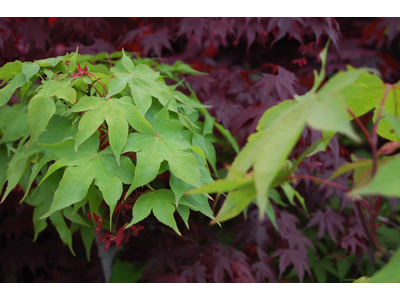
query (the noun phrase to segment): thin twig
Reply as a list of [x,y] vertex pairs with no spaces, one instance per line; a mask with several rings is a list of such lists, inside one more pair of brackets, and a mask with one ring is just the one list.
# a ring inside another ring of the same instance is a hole
[[354,120],[357,124],[363,133],[367,140],[368,144],[372,147],[372,141],[370,135],[366,129],[365,127],[360,120],[349,107],[347,107],[347,111],[351,114]]

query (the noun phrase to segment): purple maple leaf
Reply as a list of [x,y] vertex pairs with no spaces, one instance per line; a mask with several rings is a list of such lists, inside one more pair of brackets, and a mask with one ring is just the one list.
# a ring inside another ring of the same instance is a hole
[[65,50],[69,52],[70,51],[74,51],[75,53],[77,45],[79,48],[79,53],[82,54],[90,54],[94,55],[102,52],[111,53],[115,52],[117,50],[116,49],[113,44],[103,39],[94,39],[94,43],[90,45],[83,45],[83,44],[79,42],[71,43]]
[[257,252],[260,259],[260,261],[256,262],[251,265],[251,268],[254,274],[256,281],[262,283],[260,282],[265,282],[265,279],[268,279],[270,282],[275,283],[277,282],[276,274],[275,271],[274,266],[272,261],[263,250],[258,247],[257,248]]
[[120,37],[118,41],[118,44],[121,46],[126,44],[130,44],[138,37],[143,35],[143,29],[141,28],[136,28],[134,29],[129,31],[125,34]]
[[291,249],[296,249],[300,252],[306,255],[307,255],[307,245],[315,251],[314,245],[312,244],[311,240],[306,237],[298,230],[294,230],[282,236],[285,240],[286,239]]
[[163,47],[168,49],[171,51],[173,51],[172,47],[169,40],[170,36],[168,28],[164,28],[160,30],[157,30],[156,32],[143,35],[143,39],[141,42],[144,48],[144,52],[149,54],[150,50],[153,50],[155,54],[159,57],[163,56],[162,55],[162,49]]
[[261,221],[258,216],[258,209],[249,209],[248,214],[247,220],[241,223],[236,225],[232,230],[237,233],[232,243],[233,246],[237,246],[244,241],[245,244],[258,245],[256,247],[267,251],[267,246],[272,244],[272,237],[274,230],[271,222],[266,218]]
[[180,277],[186,278],[187,282],[198,283],[206,283],[206,274],[207,268],[199,261],[197,261],[191,266],[186,265],[181,267],[182,271],[180,275]]
[[251,269],[247,263],[235,262],[230,265],[236,277],[231,281],[234,283],[256,283],[256,281],[252,273]]
[[338,239],[336,239],[338,231],[344,233],[343,224],[345,220],[340,214],[334,211],[330,207],[324,212],[318,209],[315,213],[311,213],[312,217],[310,221],[307,225],[306,228],[313,226],[318,225],[318,239],[322,238],[327,232],[332,240],[336,243]]
[[235,18],[234,26],[237,31],[236,37],[237,43],[241,37],[245,35],[247,39],[247,52],[248,52],[255,39],[257,35],[261,36],[262,35],[266,36],[267,34],[265,20],[267,18],[251,17],[244,18]]
[[216,85],[216,80],[210,76],[200,76],[188,75],[186,78],[188,81],[191,87],[196,93],[196,94],[200,94],[202,91],[207,97],[210,96],[210,89],[214,86]]
[[46,46],[46,41],[50,43],[51,41],[47,33],[47,29],[43,19],[29,19],[28,23],[20,24],[17,28],[17,36],[21,36],[21,40],[24,45],[28,45],[32,40],[36,44],[38,48],[44,51]]
[[214,244],[206,246],[206,255],[204,255],[202,260],[207,267],[210,274],[212,274],[212,278],[214,282],[220,283],[224,282],[224,275],[226,271],[231,279],[235,277],[232,269],[231,264],[235,262],[243,263],[247,264],[247,256],[243,252],[239,251],[234,248],[225,246],[219,243],[214,243]]
[[208,25],[209,33],[208,33],[211,43],[218,47],[221,43],[225,48],[227,45],[226,39],[228,35],[229,34],[233,34],[235,33],[233,29],[231,20],[227,18],[219,18],[217,19],[213,19],[209,21],[209,27]]
[[310,17],[312,18],[307,18],[305,22],[305,27],[308,27],[314,32],[315,36],[315,43],[317,46],[319,38],[324,34],[328,36],[336,46],[336,49],[339,49],[338,44],[340,37],[340,28],[338,23],[334,18],[328,17],[320,18],[322,17]]
[[292,231],[297,230],[297,226],[295,225],[300,222],[299,221],[296,216],[286,211],[279,211],[279,215],[276,221],[279,231],[280,234],[285,235]]
[[276,96],[282,100],[290,99],[294,96],[295,92],[295,88],[298,84],[298,81],[295,75],[291,72],[280,66],[278,66],[276,75],[270,74],[263,74],[263,78],[260,79],[251,89],[259,89],[259,97],[263,101],[270,100],[271,97],[275,98]]
[[276,34],[274,34],[274,39],[270,46],[271,47],[279,40],[288,34],[292,36],[302,44],[303,44],[302,35],[302,25],[304,25],[303,19],[299,17],[290,18],[280,17],[272,17],[268,23],[267,32],[272,32],[270,31],[276,30]]
[[186,17],[181,19],[178,25],[179,29],[177,33],[178,37],[183,35],[187,37],[186,38],[190,39],[194,33],[196,35],[199,41],[200,44],[201,42],[204,34],[206,30],[209,26],[209,20],[206,18],[190,18]]
[[312,278],[311,272],[309,268],[307,258],[305,254],[297,250],[291,249],[280,249],[273,253],[272,257],[280,257],[279,268],[280,272],[279,277],[280,278],[290,264],[292,264],[299,278],[300,282],[303,282],[304,276],[304,267]]
[[366,247],[360,240],[357,236],[353,235],[348,235],[350,236],[345,236],[340,242],[341,247],[344,249],[346,249],[350,247],[353,254],[356,253],[357,249],[357,247],[361,248],[365,250],[366,248]]

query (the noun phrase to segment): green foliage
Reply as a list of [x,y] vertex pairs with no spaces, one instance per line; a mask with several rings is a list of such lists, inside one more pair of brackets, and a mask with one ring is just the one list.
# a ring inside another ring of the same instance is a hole
[[[194,95],[188,96],[174,89],[182,82],[181,74],[205,75],[180,62],[170,66],[148,59],[132,59],[123,51],[107,57],[80,55],[78,50],[74,53],[39,61],[22,63],[18,61],[7,64],[0,69],[1,88],[0,93],[0,187],[7,183],[2,202],[19,183],[25,191],[24,201],[34,207],[34,240],[48,226],[47,218],[54,225],[64,243],[68,245],[72,253],[72,232],[79,227],[89,260],[94,236],[94,226],[83,216],[88,212],[100,216],[109,215],[107,231],[116,236],[118,228],[126,228],[146,218],[152,211],[157,219],[180,234],[174,218],[176,210],[188,227],[189,210],[198,211],[213,219],[213,213],[205,195],[183,196],[186,191],[213,181],[209,168],[209,163],[216,172],[216,156],[212,142],[216,140],[213,134],[214,126],[238,149],[236,142],[230,133],[212,118]],[[127,203],[133,211],[132,224],[118,224],[118,218],[113,213],[118,203]],[[18,88],[21,88],[20,103],[8,105],[8,101]],[[163,173],[171,179],[160,183],[156,177]],[[169,87],[164,80],[164,76],[179,84]],[[130,199],[132,192],[139,196],[134,204]],[[108,208],[105,212],[100,206],[103,200]],[[74,227],[69,227],[65,219],[69,220]],[[200,115],[204,116],[205,122],[199,121]],[[39,81],[40,85],[32,84]],[[152,185],[159,188],[154,190]]]

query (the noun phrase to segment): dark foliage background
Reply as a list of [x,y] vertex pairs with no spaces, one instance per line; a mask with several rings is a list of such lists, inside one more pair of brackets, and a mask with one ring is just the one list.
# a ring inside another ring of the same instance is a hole
[[[123,48],[142,57],[159,57],[162,62],[171,64],[180,59],[200,71],[207,72],[209,76],[185,76],[202,103],[213,106],[208,111],[237,138],[239,146],[243,146],[265,110],[280,102],[309,90],[313,82],[313,70],[321,68],[317,57],[329,37],[332,41],[328,55],[327,70],[328,78],[349,64],[355,67],[365,66],[377,69],[383,80],[391,83],[399,81],[400,43],[400,18],[0,18],[0,66],[15,60],[28,61],[61,55],[79,49],[80,54],[112,53]],[[379,264],[372,255],[365,235],[350,204],[341,191],[302,179],[295,187],[306,200],[311,219],[294,206],[282,211],[275,207],[279,232],[275,230],[268,218],[261,222],[257,219],[258,211],[254,206],[249,208],[246,219],[242,216],[222,224],[222,228],[209,226],[205,217],[191,214],[189,231],[180,226],[183,237],[179,237],[150,217],[141,224],[146,227],[119,252],[119,260],[132,263],[142,282],[312,282],[342,282],[347,278],[354,279],[362,275],[370,275]],[[62,243],[51,225],[33,242],[32,207],[18,204],[24,193],[16,189],[0,207],[0,282],[104,282],[96,246],[92,247],[92,259],[88,263],[79,235],[74,235],[75,258]],[[317,154],[303,163],[300,170],[304,174],[316,174],[327,179],[337,167],[350,159],[350,153],[364,153],[367,149],[349,144],[345,139],[333,137],[326,152]],[[378,223],[378,231],[388,249],[394,249],[400,240],[399,232],[383,223]],[[319,132],[306,129],[292,154],[295,158],[321,136]],[[232,161],[235,154],[231,148],[220,145],[218,149],[219,167]],[[395,213],[397,201],[391,198],[381,209],[389,215]],[[347,187],[351,176],[343,175],[333,180]],[[362,120],[367,126],[371,116],[367,114]]]

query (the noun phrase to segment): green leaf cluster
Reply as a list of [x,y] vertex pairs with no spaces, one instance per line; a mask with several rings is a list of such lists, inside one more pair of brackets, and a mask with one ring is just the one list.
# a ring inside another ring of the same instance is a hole
[[[75,53],[33,62],[23,62],[17,61],[7,64],[0,69],[0,187],[7,186],[0,202],[5,200],[12,190],[18,185],[26,192],[23,201],[35,207],[33,220],[35,231],[34,240],[46,227],[48,218],[56,228],[63,242],[69,246],[72,252],[72,234],[79,228],[88,254],[93,241],[93,225],[83,216],[88,212],[109,216],[106,226],[111,229],[116,221],[113,215],[116,205],[127,200],[134,191],[139,197],[134,204],[131,225],[141,221],[152,212],[157,219],[180,234],[174,216],[176,210],[187,226],[190,210],[200,212],[210,218],[215,218],[205,195],[183,195],[186,191],[214,181],[210,169],[216,172],[216,155],[213,143],[217,140],[213,133],[215,127],[238,149],[236,142],[227,130],[216,123],[185,82],[181,74],[205,75],[178,61],[171,66],[149,59],[137,58],[133,60],[123,51],[109,55],[104,52],[95,56],[78,54],[78,48]],[[188,86],[190,96],[176,90],[179,85]],[[8,103],[13,93],[19,98],[20,103]],[[174,80],[177,85],[166,85],[164,77]],[[99,205],[103,201],[107,204],[108,211]],[[71,220],[71,226],[66,225],[65,219]],[[165,180],[158,178],[164,173]]]

